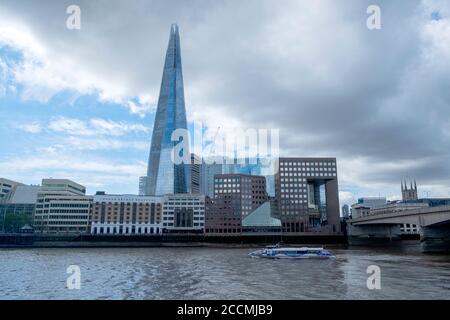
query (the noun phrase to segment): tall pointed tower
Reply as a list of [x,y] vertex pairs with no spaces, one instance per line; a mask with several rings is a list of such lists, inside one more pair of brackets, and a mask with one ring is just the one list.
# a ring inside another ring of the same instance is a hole
[[405,201],[417,200],[418,198],[418,194],[416,181],[414,179],[414,187],[412,182],[411,180],[410,187],[409,189],[406,180],[405,180],[403,184],[403,180],[401,184],[402,194],[402,200]]
[[[191,193],[191,184],[189,164],[183,164],[175,165],[172,160],[171,156],[175,142],[171,141],[171,136],[174,130],[179,129],[187,129],[187,124],[185,107],[179,32],[177,24],[172,24],[171,29],[168,47],[165,58],[165,62],[155,120],[148,163],[147,176],[141,177],[140,186],[140,194],[151,195],[159,195],[177,193]],[[185,146],[188,147],[189,141],[185,141]],[[185,149],[184,152],[190,152]]]

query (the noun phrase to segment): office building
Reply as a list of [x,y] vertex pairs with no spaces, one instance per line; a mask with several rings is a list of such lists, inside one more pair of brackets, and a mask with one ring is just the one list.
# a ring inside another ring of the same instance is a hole
[[382,207],[386,205],[387,204],[387,200],[386,197],[361,197],[360,199],[359,197],[357,204],[366,206],[372,208]]
[[[147,176],[140,179],[141,190],[144,195],[158,195],[182,193],[191,193],[191,188],[190,165],[189,160],[177,165],[172,159],[174,144],[171,138],[173,132],[178,129],[182,129],[187,130],[187,124],[185,107],[180,42],[179,31],[178,26],[174,24],[171,28],[169,43],[166,55],[159,97],[153,131],[147,171]],[[185,147],[182,153],[183,155],[187,154],[189,159],[189,141],[183,141]]]
[[35,232],[44,233],[51,233],[74,234],[88,233],[90,231],[89,222],[90,213],[93,197],[84,195],[86,191],[85,187],[68,179],[43,179],[41,187],[37,194],[36,207],[34,217],[34,226]]
[[149,235],[162,233],[161,223],[162,217],[162,197],[150,196],[122,195],[108,195],[98,192],[93,198],[93,202],[91,214],[91,234],[118,235]]
[[37,196],[40,186],[32,186],[17,184],[7,193],[2,201],[0,201],[0,225],[1,223],[0,232],[18,232],[21,227],[27,224],[32,226]]
[[25,185],[21,183],[11,180],[4,178],[0,178],[0,202],[4,199],[13,188],[20,185]]
[[340,232],[340,221],[336,159],[334,158],[279,158],[279,169],[275,176],[275,191],[282,223],[283,232],[288,233],[315,232],[320,232],[329,233]]
[[36,203],[38,191],[40,190],[40,186],[32,185],[24,185],[20,184],[12,188],[10,192],[4,197],[3,202],[11,204],[34,204]]
[[233,207],[237,208],[241,215],[244,217],[268,200],[268,196],[266,190],[266,182],[265,177],[240,174],[221,174],[219,175],[215,175],[214,180],[215,183],[214,188],[214,200],[223,199]]
[[268,201],[268,196],[266,190],[266,182],[265,177],[239,174],[220,174],[214,176],[214,198],[207,201],[206,226],[205,230],[207,234],[234,235],[239,235],[241,231],[242,220],[252,212],[264,203]]
[[168,233],[203,233],[205,226],[205,196],[201,194],[170,194],[163,197],[163,232]]
[[266,174],[267,168],[261,161],[261,159],[254,159],[256,158],[248,159],[234,159],[226,158],[223,167],[222,174],[241,174],[257,176],[264,176],[266,180],[266,191],[269,196],[273,197],[275,196],[274,181],[274,175]]

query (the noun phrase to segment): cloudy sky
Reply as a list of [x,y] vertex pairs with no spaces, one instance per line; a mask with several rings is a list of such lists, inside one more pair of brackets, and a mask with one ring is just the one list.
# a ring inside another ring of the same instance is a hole
[[[187,115],[190,122],[201,121],[212,130],[218,127],[275,128],[280,130],[281,154],[287,156],[331,156],[337,158],[341,202],[350,204],[359,196],[385,196],[399,199],[401,179],[417,179],[420,196],[450,197],[450,4],[447,0],[339,1],[266,0],[114,1],[51,1],[1,0],[0,8],[0,176],[28,183],[38,184],[42,177],[67,177],[86,185],[90,194],[100,189],[112,193],[137,193],[138,177],[145,174],[151,135],[165,52],[171,23],[176,22],[180,28]],[[81,9],[81,30],[66,29],[66,7],[76,3]],[[366,7],[376,3],[381,9],[381,30],[368,30]]]

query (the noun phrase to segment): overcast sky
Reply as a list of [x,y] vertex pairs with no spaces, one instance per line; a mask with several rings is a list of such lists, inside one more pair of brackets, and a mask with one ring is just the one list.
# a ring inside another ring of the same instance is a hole
[[[287,156],[324,156],[337,158],[341,204],[351,203],[359,196],[386,196],[391,199],[400,198],[400,180],[417,179],[420,196],[450,197],[450,2],[443,0],[348,1],[257,0],[175,1],[49,1],[1,0],[0,5],[0,141],[0,176],[28,183],[39,183],[42,177],[68,177],[86,185],[91,193],[97,190],[120,193],[137,193],[138,176],[145,174],[151,135],[164,58],[171,23],[178,23],[180,30],[187,114],[189,121],[202,121],[213,131],[218,127],[275,128],[280,130],[281,154]],[[66,29],[66,7],[75,3],[81,7],[81,30]],[[376,3],[381,9],[381,30],[368,30],[366,7]]]

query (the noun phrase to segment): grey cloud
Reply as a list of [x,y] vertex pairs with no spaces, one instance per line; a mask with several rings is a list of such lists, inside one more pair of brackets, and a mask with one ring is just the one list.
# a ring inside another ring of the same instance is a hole
[[[425,54],[430,44],[422,28],[430,19],[431,9],[418,0],[376,1],[382,9],[382,30],[370,32],[366,27],[366,9],[373,1],[239,1],[77,1],[82,9],[82,31],[70,32],[65,29],[65,8],[74,1],[7,1],[0,5],[28,24],[45,45],[76,60],[84,67],[125,86],[131,96],[145,93],[158,94],[164,54],[170,23],[177,22],[181,29],[187,112],[202,114],[202,108],[214,108],[252,127],[275,127],[281,129],[283,153],[303,156],[314,155],[335,156],[343,163],[359,157],[367,163],[367,171],[357,177],[361,184],[376,183],[392,184],[393,189],[404,176],[413,176],[427,183],[448,183],[450,175],[450,138],[442,132],[448,129],[450,114],[450,78],[448,70],[450,55],[438,57],[443,61],[428,61]],[[388,163],[416,161],[421,165],[390,169]],[[442,21],[448,19],[448,4],[436,2]],[[371,162],[380,164],[375,171],[370,169]]]

